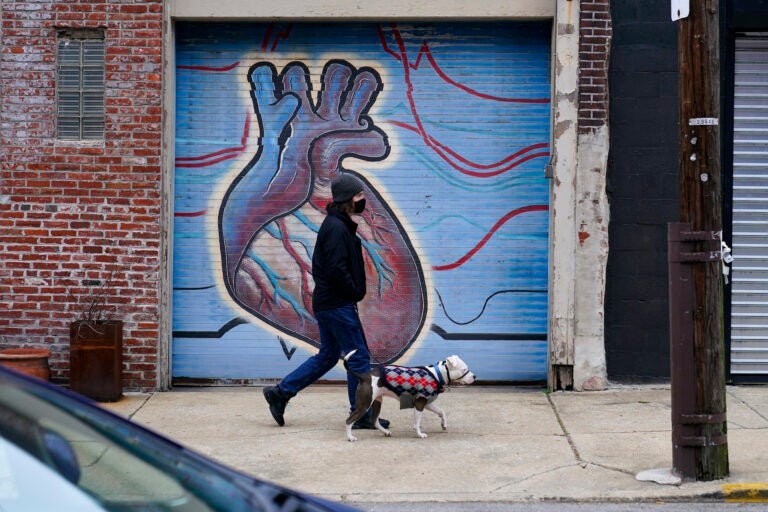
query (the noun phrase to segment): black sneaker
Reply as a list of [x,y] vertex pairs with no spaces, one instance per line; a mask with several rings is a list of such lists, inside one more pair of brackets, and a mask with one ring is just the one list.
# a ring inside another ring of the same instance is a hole
[[[375,423],[372,423],[370,418],[362,418],[353,424],[352,429],[367,429],[372,430],[376,429]],[[388,429],[390,423],[387,419],[379,418],[379,422],[383,428]]]
[[284,412],[289,399],[285,398],[285,397],[277,385],[263,388],[263,393],[266,400],[268,402],[270,411],[274,419],[280,427],[284,425]]

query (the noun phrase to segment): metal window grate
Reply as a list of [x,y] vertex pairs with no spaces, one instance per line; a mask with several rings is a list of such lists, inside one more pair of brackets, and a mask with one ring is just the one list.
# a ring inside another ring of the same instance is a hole
[[64,140],[91,140],[104,138],[105,124],[104,102],[105,90],[105,45],[101,33],[74,36],[67,34],[60,34],[57,59],[57,138]]

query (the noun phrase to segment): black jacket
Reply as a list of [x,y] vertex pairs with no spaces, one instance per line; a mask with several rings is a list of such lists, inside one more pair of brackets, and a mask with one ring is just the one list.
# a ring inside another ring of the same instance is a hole
[[357,225],[349,216],[330,209],[319,230],[312,258],[312,272],[315,285],[312,301],[313,311],[323,311],[358,302],[364,298],[366,291],[366,280],[361,241],[356,234]]

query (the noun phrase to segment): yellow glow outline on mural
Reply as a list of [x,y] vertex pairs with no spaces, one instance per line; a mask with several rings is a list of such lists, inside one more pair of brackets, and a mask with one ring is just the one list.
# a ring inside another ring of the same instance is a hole
[[[245,70],[242,74],[244,87],[240,89],[239,96],[245,110],[248,114],[252,132],[247,135],[243,154],[247,156],[244,160],[239,158],[233,160],[229,171],[223,174],[216,189],[217,193],[211,195],[209,213],[207,221],[217,235],[209,242],[209,249],[217,266],[215,279],[218,293],[224,303],[228,304],[238,315],[246,319],[248,323],[274,335],[278,338],[290,340],[292,347],[310,354],[318,353],[319,348],[307,343],[299,338],[289,335],[268,323],[259,319],[233,299],[228,290],[224,281],[224,264],[219,244],[218,217],[224,196],[231,183],[256,154],[260,147],[261,133],[257,114],[254,108],[248,72],[252,66],[260,62],[268,62],[274,65],[279,75],[288,64],[296,61],[305,62],[309,60],[294,55],[289,58],[276,55],[264,56],[255,56],[243,60],[248,64],[240,67]],[[315,86],[313,82],[312,96],[315,96]]]
[[[279,338],[290,340],[292,347],[314,355],[319,349],[297,337],[289,335],[268,323],[257,318],[231,297],[224,281],[224,265],[219,244],[218,217],[225,193],[232,182],[259,150],[261,135],[257,114],[254,109],[247,69],[258,62],[268,62],[274,65],[279,75],[290,62],[301,62],[308,66],[312,88],[310,95],[315,105],[321,86],[320,78],[325,65],[330,60],[339,59],[347,61],[357,69],[367,66],[378,71],[383,82],[385,77],[381,72],[381,62],[363,61],[348,55],[323,58],[303,58],[293,55],[289,58],[270,54],[269,58],[260,58],[249,61],[247,66],[239,66],[246,71],[242,73],[244,86],[239,91],[239,97],[249,117],[251,130],[245,139],[244,158],[233,159],[228,172],[223,173],[209,200],[208,214],[206,219],[207,231],[216,233],[217,237],[209,237],[209,249],[218,293],[224,303],[228,304],[234,312],[247,319],[248,323],[261,328]],[[365,178],[388,205],[408,236],[421,264],[427,299],[427,309],[424,322],[416,338],[398,360],[399,364],[408,363],[429,333],[433,315],[432,284],[431,266],[425,263],[426,257],[421,249],[422,243],[415,243],[415,232],[408,223],[408,218],[396,205],[396,201],[389,201],[387,188],[368,173],[371,171],[385,172],[395,168],[402,152],[395,132],[386,132],[390,145],[390,152],[385,160],[373,161],[364,160],[352,156],[344,157],[340,163],[342,167],[359,173]],[[376,100],[383,99],[390,91],[383,86]],[[374,103],[368,113],[372,119],[376,118],[376,104]],[[361,172],[355,164],[360,164],[367,172]],[[343,166],[344,161],[354,165]],[[376,125],[383,126],[385,122]]]
[[[228,171],[222,174],[216,187],[210,197],[206,222],[209,232],[215,232],[217,237],[209,237],[209,249],[214,267],[216,287],[222,301],[230,306],[234,313],[246,319],[248,323],[263,329],[279,338],[290,339],[292,343],[296,344],[296,339],[271,325],[257,318],[234,300],[228,292],[224,279],[224,264],[220,249],[218,218],[220,209],[226,192],[233,181],[249,162],[253,159],[260,147],[261,134],[258,119],[258,115],[254,110],[253,100],[250,95],[251,85],[248,79],[248,71],[251,65],[239,66],[245,70],[242,74],[245,86],[239,90],[239,96],[244,108],[248,115],[251,130],[246,137],[242,158],[237,158],[232,160]],[[309,352],[317,352],[318,348],[302,343],[295,348],[310,349]],[[254,62],[266,61],[264,58]]]

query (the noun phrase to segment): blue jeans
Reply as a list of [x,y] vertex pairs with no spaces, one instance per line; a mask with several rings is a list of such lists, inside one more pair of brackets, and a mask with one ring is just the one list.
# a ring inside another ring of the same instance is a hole
[[[278,385],[281,391],[288,397],[293,397],[300,391],[316,381],[333,368],[338,362],[342,353],[348,354],[353,350],[358,350],[348,359],[348,366],[350,370],[359,374],[366,374],[371,371],[370,356],[364,337],[357,310],[354,304],[344,306],[330,310],[315,312],[315,317],[318,323],[320,338],[320,348],[318,353],[308,359],[284,378]],[[348,392],[351,410],[354,410],[355,393],[358,383],[357,378],[348,374]]]

